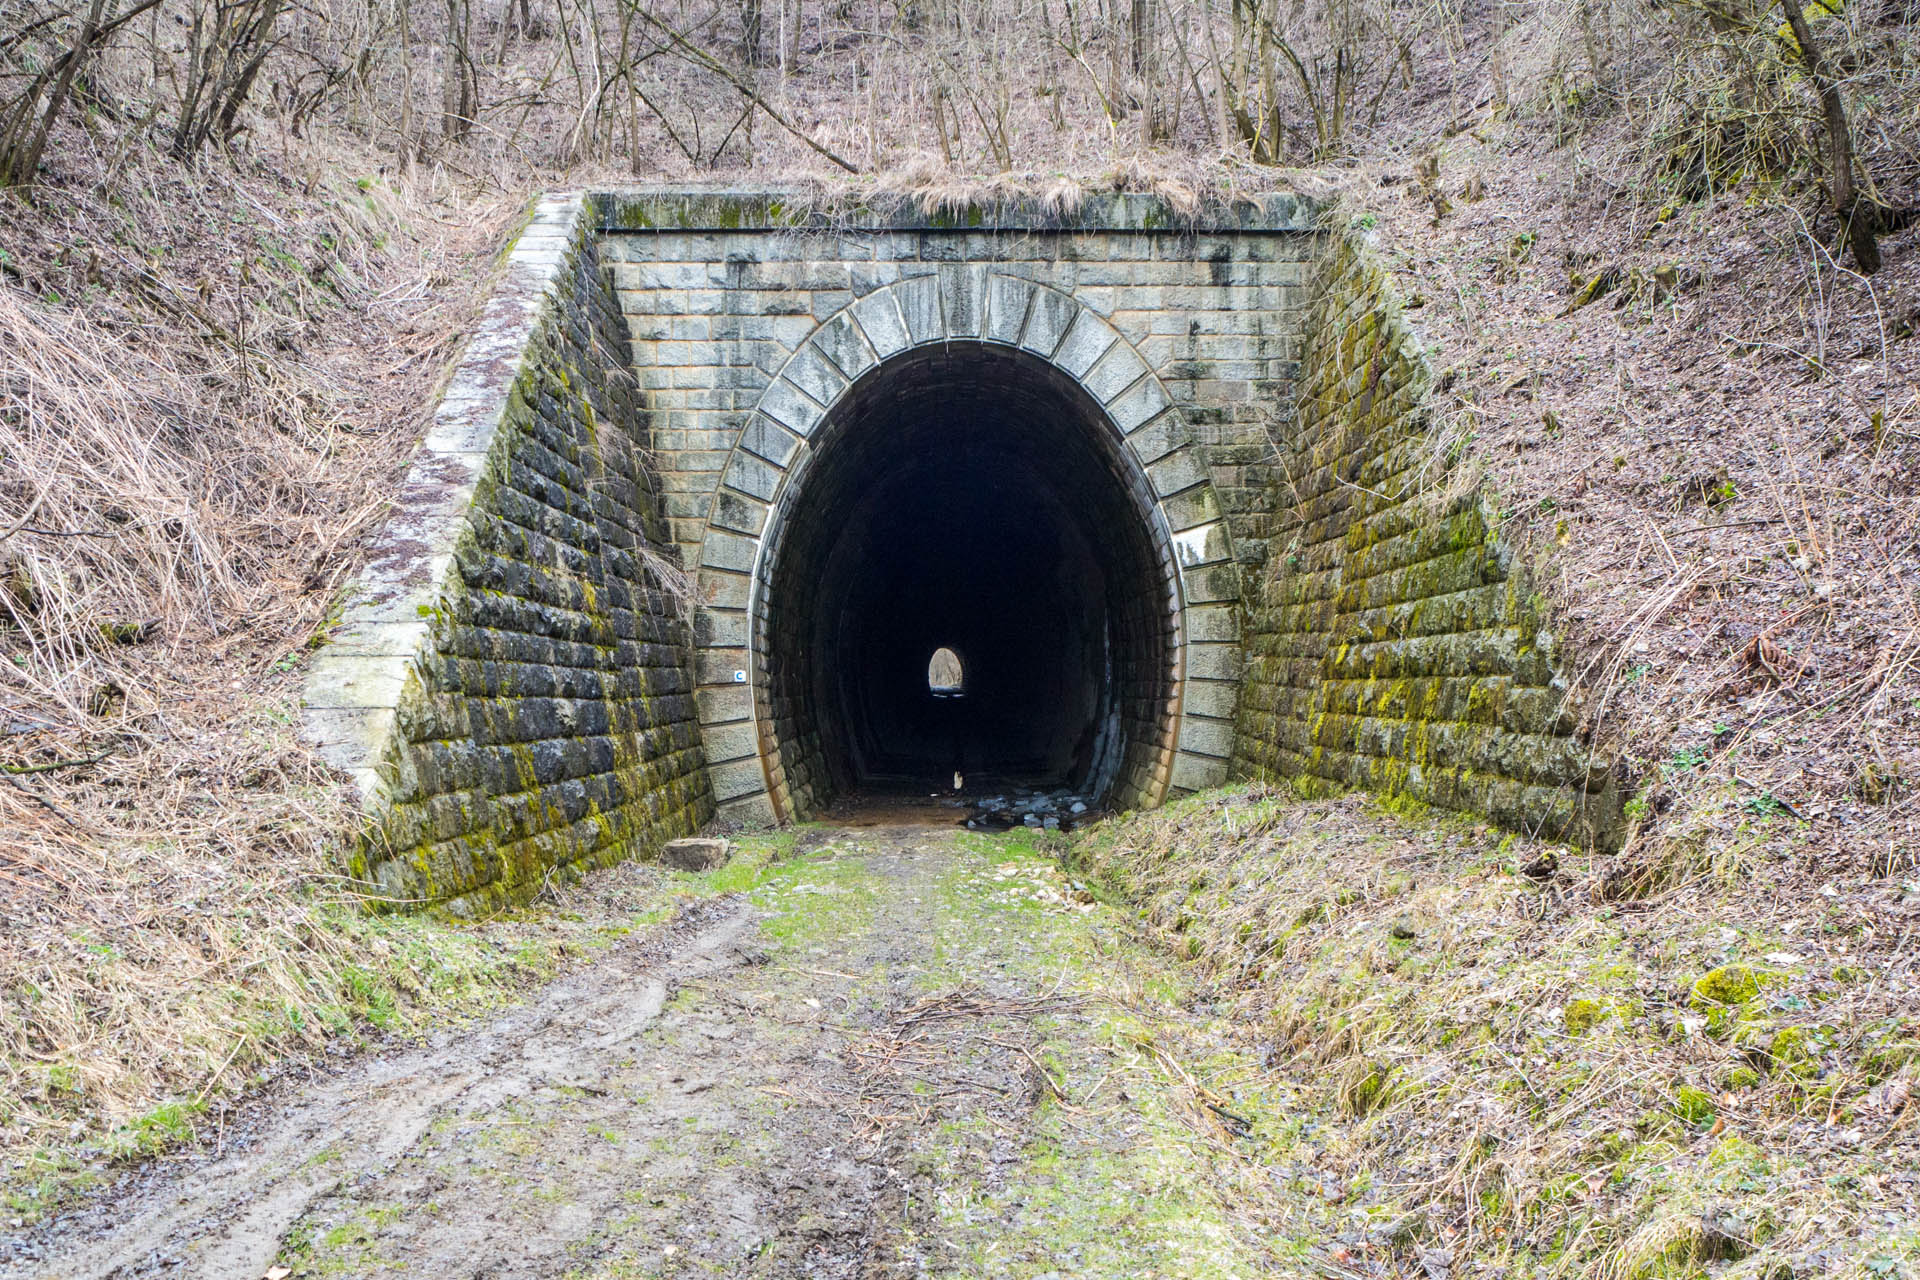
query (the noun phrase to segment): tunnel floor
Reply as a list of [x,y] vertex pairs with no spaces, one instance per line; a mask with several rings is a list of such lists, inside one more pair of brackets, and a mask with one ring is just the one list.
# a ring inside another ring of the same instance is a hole
[[1149,800],[1168,750],[1177,598],[1165,536],[1156,532],[1152,494],[1100,407],[1070,377],[1027,353],[981,343],[957,342],[910,353],[878,366],[848,390],[814,434],[809,460],[771,526],[763,628],[767,699],[791,816],[836,814],[843,799],[950,788],[956,773],[976,795],[1017,787],[1054,788],[1129,804]]

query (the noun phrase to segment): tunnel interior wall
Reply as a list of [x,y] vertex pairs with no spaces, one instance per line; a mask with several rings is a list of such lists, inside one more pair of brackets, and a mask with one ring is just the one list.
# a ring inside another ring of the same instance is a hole
[[509,261],[508,278],[471,343],[339,631],[314,664],[307,695],[309,725],[337,761],[359,774],[375,823],[355,857],[354,871],[388,899],[470,912],[527,896],[556,869],[620,860],[697,829],[715,810],[695,720],[688,603],[665,588],[680,569],[646,457],[643,412],[629,367],[626,326],[600,261],[599,242],[576,202],[532,225]]
[[[815,460],[772,518],[772,554],[757,615],[767,642],[767,718],[778,747],[772,784],[792,813],[813,813],[836,794],[880,785],[945,784],[949,773],[977,779],[976,785],[1066,786],[1124,808],[1151,802],[1173,746],[1169,707],[1177,677],[1180,605],[1172,542],[1157,525],[1156,497],[1147,474],[1130,462],[1103,408],[1058,369],[1011,345],[957,340],[921,348],[869,369],[810,437]],[[936,696],[929,686],[929,658],[942,647],[959,654],[965,683],[957,696]]]
[[1234,763],[1237,774],[1370,789],[1489,816],[1512,827],[1607,848],[1618,846],[1623,824],[1615,772],[1584,743],[1544,604],[1494,533],[1476,489],[1458,486],[1445,440],[1436,435],[1428,366],[1393,297],[1390,281],[1357,237],[1333,238],[1313,277],[1296,413],[1279,439],[1280,462],[1268,561],[1249,594],[1248,659]]

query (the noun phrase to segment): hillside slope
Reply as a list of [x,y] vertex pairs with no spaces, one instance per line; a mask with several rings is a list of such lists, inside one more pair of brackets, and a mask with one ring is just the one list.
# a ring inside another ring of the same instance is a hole
[[[1448,398],[1445,420],[1583,654],[1586,709],[1631,765],[1639,830],[1621,865],[1655,885],[1761,853],[1797,875],[1769,883],[1819,918],[1827,889],[1897,905],[1914,873],[1920,746],[1920,259],[1912,227],[1884,237],[1882,270],[1864,277],[1842,250],[1823,181],[1819,101],[1765,8],[1745,7],[1738,39],[1714,25],[1738,7],[1546,1],[1479,8],[1370,2],[1297,7],[910,5],[683,6],[673,18],[618,5],[376,6],[290,18],[225,141],[174,159],[170,140],[195,28],[183,3],[102,54],[26,185],[0,200],[0,808],[0,1153],[27,1183],[97,1138],[132,1153],[187,1135],[201,1108],[276,1059],[383,1020],[433,1017],[448,1001],[408,924],[368,925],[338,875],[339,789],[290,731],[303,649],[349,578],[526,199],[537,189],[688,179],[896,192],[934,207],[1016,191],[1156,190],[1178,204],[1289,184],[1335,200],[1393,270]],[[1910,4],[1869,0],[1819,18],[1818,37],[1843,56],[1862,173],[1890,210],[1920,206],[1920,65]],[[34,88],[86,15],[5,6],[0,90]],[[455,988],[519,981],[513,928],[463,937]]]

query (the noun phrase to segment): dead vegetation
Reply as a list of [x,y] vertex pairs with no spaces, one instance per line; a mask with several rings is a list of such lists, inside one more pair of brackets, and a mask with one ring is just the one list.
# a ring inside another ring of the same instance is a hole
[[1078,997],[1054,995],[1018,997],[991,994],[976,987],[962,987],[924,997],[892,1013],[882,1032],[849,1044],[847,1051],[861,1092],[856,1106],[867,1126],[860,1136],[877,1149],[901,1145],[901,1131],[919,1133],[936,1123],[986,1116],[996,1128],[1015,1129],[1037,1102],[1059,1094],[1052,1074],[1037,1053],[1042,1042],[1033,1025],[1036,1019],[1071,1011],[1085,1002]]
[[1775,812],[1810,822],[1836,858],[1885,875],[1909,873],[1920,830],[1907,782],[1920,771],[1920,513],[1909,478],[1920,464],[1920,349],[1905,318],[1920,306],[1911,229],[1886,237],[1887,267],[1871,277],[1792,203],[1792,181],[1749,174],[1736,190],[1692,202],[1642,169],[1642,139],[1614,117],[1590,124],[1588,169],[1553,187],[1536,180],[1557,153],[1518,116],[1491,110],[1431,155],[1444,189],[1482,191],[1436,222],[1411,170],[1398,162],[1377,168],[1377,180],[1406,192],[1376,202],[1386,256],[1438,372],[1449,428],[1483,478],[1507,540],[1520,547],[1572,639],[1589,722],[1623,749],[1638,793],[1629,809],[1649,838],[1729,840],[1733,815]]
[[[806,179],[830,202],[857,185],[940,213],[1010,197],[1069,213],[1094,189],[1154,192],[1179,212],[1286,183],[1346,191],[1362,225],[1378,219],[1451,396],[1454,451],[1482,462],[1510,539],[1528,546],[1590,665],[1585,692],[1639,770],[1642,846],[1594,884],[1610,905],[1661,901],[1741,851],[1751,823],[1800,821],[1852,871],[1909,875],[1920,764],[1920,525],[1911,478],[1920,467],[1920,314],[1908,214],[1919,201],[1913,6],[1880,0],[1787,13],[1765,5],[1539,0],[1493,6],[976,0],[879,6],[602,0],[285,5],[273,0],[0,0],[0,425],[0,887],[10,924],[0,942],[0,1121],[15,1152],[210,1096],[280,1049],[321,1034],[264,1009],[345,1009],[347,914],[329,914],[336,793],[288,730],[299,655],[351,571],[486,278],[486,255],[529,190],[584,182]],[[1392,1115],[1406,1078],[1370,1065],[1343,1075],[1354,1115]],[[261,998],[236,1015],[220,1001],[243,986]],[[1869,276],[1860,229],[1886,265]]]
[[[348,818],[337,782],[293,734],[298,662],[353,567],[356,542],[385,516],[386,498],[477,292],[443,266],[487,245],[504,209],[461,209],[445,231],[430,228],[428,194],[314,169],[304,181],[269,165],[240,165],[221,190],[162,156],[114,157],[69,138],[67,183],[42,182],[34,206],[6,208],[7,279],[0,288],[0,634],[0,889],[9,923],[0,940],[0,1141],[24,1186],[67,1157],[33,1154],[122,1127],[114,1143],[136,1153],[177,1134],[190,1116],[282,1054],[349,1027],[394,980],[380,956],[355,955],[355,914],[332,847]],[[105,204],[88,189],[117,169],[125,194]]]
[[[1144,905],[1151,925],[1213,976],[1213,999],[1246,1027],[1314,1112],[1292,1157],[1296,1187],[1320,1191],[1342,1219],[1320,1245],[1327,1264],[1363,1274],[1510,1274],[1622,1280],[1714,1274],[1884,1276],[1915,1265],[1916,1107],[1912,1101],[1920,1031],[1913,1018],[1920,973],[1905,942],[1920,914],[1912,888],[1837,873],[1785,816],[1748,819],[1734,842],[1663,850],[1661,873],[1623,886],[1616,860],[1543,847],[1424,813],[1397,819],[1360,799],[1307,803],[1258,787],[1127,819],[1075,838],[1076,870]],[[1298,1115],[1255,1115],[1256,1132],[1302,1131]]]

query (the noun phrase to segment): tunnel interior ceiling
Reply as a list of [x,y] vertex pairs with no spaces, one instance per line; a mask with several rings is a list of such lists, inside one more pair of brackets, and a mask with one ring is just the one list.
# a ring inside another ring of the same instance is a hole
[[[1099,408],[1065,375],[1025,353],[975,343],[955,343],[895,358],[851,388],[815,433],[812,462],[795,476],[767,580],[765,639],[773,725],[796,808],[805,813],[839,792],[886,782],[945,783],[957,772],[982,780],[1124,792],[1153,767],[1170,727],[1174,603],[1167,557],[1155,544],[1145,490],[1117,457],[1115,434]],[[929,658],[942,647],[958,654],[965,677],[961,696],[939,694],[929,684]]]

